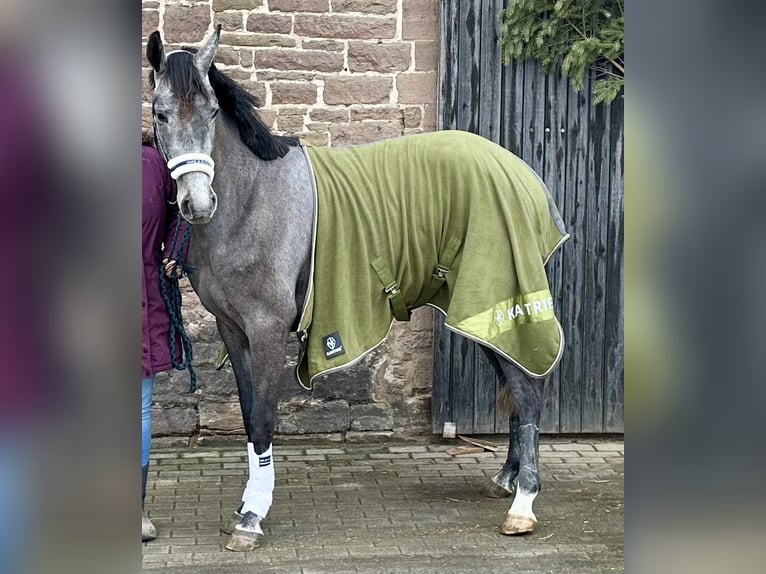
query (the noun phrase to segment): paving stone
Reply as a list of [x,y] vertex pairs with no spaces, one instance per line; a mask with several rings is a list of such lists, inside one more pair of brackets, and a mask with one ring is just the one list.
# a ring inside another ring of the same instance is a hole
[[436,438],[432,444],[344,444],[342,448],[306,443],[304,448],[278,451],[276,500],[264,524],[265,546],[252,553],[235,554],[222,549],[227,539],[219,530],[238,504],[247,477],[245,452],[212,448],[156,452],[167,456],[154,460],[154,474],[148,486],[147,509],[158,528],[158,539],[143,545],[143,568],[149,572],[173,574],[219,571],[228,574],[259,572],[273,574],[349,572],[466,573],[623,572],[624,459],[617,441],[576,442],[543,438],[541,449],[542,491],[534,506],[540,522],[537,533],[521,538],[506,538],[496,532],[511,501],[490,499],[481,495],[489,478],[505,460],[506,452],[479,457],[451,457],[444,452],[452,446]]

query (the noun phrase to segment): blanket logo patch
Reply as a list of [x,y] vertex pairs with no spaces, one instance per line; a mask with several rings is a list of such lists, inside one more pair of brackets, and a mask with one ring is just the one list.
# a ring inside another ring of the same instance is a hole
[[271,456],[266,456],[264,457],[259,457],[259,467],[263,467],[268,466],[271,462]]
[[337,331],[328,335],[323,338],[323,345],[326,358],[328,359],[345,354],[345,351],[338,331]]

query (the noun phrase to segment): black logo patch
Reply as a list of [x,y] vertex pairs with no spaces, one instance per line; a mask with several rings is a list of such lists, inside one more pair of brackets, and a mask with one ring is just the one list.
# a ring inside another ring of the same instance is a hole
[[268,466],[271,462],[271,456],[266,456],[264,457],[259,457],[259,467],[263,467]]
[[345,351],[338,331],[337,331],[323,338],[323,346],[327,360],[346,353]]

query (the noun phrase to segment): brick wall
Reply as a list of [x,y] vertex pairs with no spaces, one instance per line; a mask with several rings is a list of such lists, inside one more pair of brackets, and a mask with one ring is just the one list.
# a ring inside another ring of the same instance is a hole
[[[219,0],[191,2],[143,0],[142,72],[143,84],[142,121],[145,128],[150,125],[150,91],[147,84],[146,39],[153,30],[160,29],[168,49],[197,43],[220,22],[222,33],[216,64],[260,98],[262,118],[278,133],[295,135],[315,145],[340,146],[370,142],[436,128],[436,70],[438,62],[438,0]],[[337,440],[383,440],[392,434],[430,433],[430,405],[432,374],[432,311],[421,308],[409,324],[395,324],[385,344],[356,366],[318,381],[312,392],[303,391],[288,374],[280,391],[280,421],[278,431],[282,434],[325,434]],[[188,394],[188,376],[183,372],[159,375],[155,389],[154,432],[158,444],[209,443],[244,433],[231,368],[214,372],[212,363],[220,343],[213,321],[186,283],[184,289],[185,322],[194,343],[199,388],[195,395]],[[297,355],[293,345],[286,356],[286,369],[292,369]]]

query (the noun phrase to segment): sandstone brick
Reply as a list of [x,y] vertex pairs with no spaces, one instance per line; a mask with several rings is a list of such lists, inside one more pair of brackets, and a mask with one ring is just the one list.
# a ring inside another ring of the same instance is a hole
[[310,82],[321,77],[315,72],[302,72],[290,71],[268,70],[259,70],[256,72],[258,80],[269,81],[279,81],[283,80],[290,81],[303,81]]
[[305,109],[301,108],[285,108],[279,110],[277,117],[277,129],[283,132],[293,134],[301,133],[303,129],[305,113]]
[[327,72],[339,72],[343,66],[343,54],[309,50],[279,49],[264,49],[254,51],[254,64],[256,68],[271,68],[281,70],[303,70]]
[[397,78],[397,87],[399,94],[399,103],[411,104],[428,103],[436,103],[437,81],[436,73],[432,72],[415,72],[413,73],[402,73]]
[[215,60],[216,64],[227,66],[241,66],[240,51],[241,50],[227,46],[220,46],[216,54]]
[[281,104],[315,104],[317,97],[317,86],[309,83],[287,82],[271,82],[272,97],[271,101],[272,105]]
[[321,109],[315,109],[310,111],[309,115],[312,122],[327,122],[332,123],[349,122],[349,109]]
[[213,0],[213,10],[216,12],[227,10],[252,10],[262,6],[264,0]]
[[151,106],[147,105],[142,105],[142,128],[151,129],[152,123]]
[[397,107],[369,107],[365,108],[351,108],[351,121],[373,120],[402,121],[402,110]]
[[[228,69],[225,73],[233,80],[239,82],[246,82],[252,80],[253,75],[252,71],[248,70],[234,69]],[[189,291],[190,295],[194,291]]]
[[210,22],[210,11],[209,6],[203,5],[193,5],[189,6],[179,5],[167,5],[165,10],[164,23],[164,35],[174,42],[189,43],[197,43],[206,35]]
[[299,134],[295,134],[300,138],[300,140],[304,143],[316,146],[325,146],[329,145],[329,133],[327,132],[322,133],[314,131],[310,131],[308,132],[303,132]]
[[356,12],[376,14],[388,14],[395,13],[397,8],[397,0],[332,0],[332,6],[333,12]]
[[266,84],[263,82],[251,81],[240,81],[239,84],[247,91],[256,97],[257,102],[259,107],[266,105]]
[[222,27],[222,31],[234,31],[243,30],[243,25],[244,19],[242,13],[238,12],[223,12],[215,14],[214,24],[220,24]]
[[240,406],[238,402],[219,403],[215,402],[201,401],[199,405],[199,415],[200,427],[212,430],[233,432],[231,431],[244,432],[244,425]]
[[279,433],[288,432],[292,434],[309,432],[330,433],[348,431],[350,424],[350,412],[348,402],[340,400],[323,402],[311,401],[301,402],[280,410]]
[[422,126],[425,131],[432,131],[436,129],[437,125],[437,104],[426,104],[424,107],[424,114]]
[[401,135],[401,124],[393,122],[383,123],[366,123],[354,123],[343,125],[331,126],[330,130],[331,136],[331,140],[333,147],[369,143],[395,137]]
[[375,403],[373,404],[363,404],[351,406],[350,414],[352,431],[382,431],[391,430],[393,426],[393,412],[389,405],[383,404]]
[[259,110],[258,114],[265,125],[271,129],[274,127],[277,117],[277,112],[274,110]]
[[358,16],[346,16],[333,14],[331,15],[296,15],[294,31],[298,34],[304,36],[323,38],[366,39],[384,39],[393,38],[396,30],[396,22],[394,18],[378,18]]
[[239,46],[262,47],[294,47],[297,43],[295,39],[285,35],[273,34],[241,33],[222,33],[221,40],[221,44]]
[[418,71],[435,71],[438,69],[439,57],[439,45],[437,41],[417,41],[414,43],[415,49],[415,69]]
[[434,40],[438,39],[439,18],[438,13],[438,3],[430,0],[403,0],[402,11],[402,38],[405,40]]
[[292,17],[288,15],[276,14],[271,14],[253,13],[248,16],[246,27],[248,31],[271,34],[273,33],[284,34],[290,34],[293,23]]
[[307,122],[304,126],[310,131],[323,134],[329,134],[329,128],[331,124],[326,123]]
[[162,405],[157,405],[152,408],[152,436],[181,436],[188,435],[196,431],[197,427],[197,410],[193,407],[186,406],[182,407],[162,408]]
[[159,25],[159,11],[155,10],[142,10],[142,37],[146,38],[154,31],[158,29]]
[[328,0],[270,0],[269,5],[269,10],[274,11],[305,12],[317,12],[324,13],[329,11],[329,4]]
[[160,4],[160,2],[159,1],[151,0],[142,0],[142,7],[148,9],[159,8]]
[[406,107],[403,112],[403,120],[405,128],[415,128],[420,126],[422,118],[422,110],[418,107]]
[[[371,391],[371,367],[369,362],[365,359],[349,368],[321,377],[315,382],[313,394],[315,398],[327,400],[342,399],[352,404],[369,402],[372,398]],[[334,126],[330,125],[330,129]]]
[[393,82],[392,78],[370,77],[355,78],[351,77],[331,77],[326,80],[324,91],[324,101],[328,104],[377,104],[389,102]]
[[370,71],[383,72],[402,71],[409,69],[411,57],[411,45],[399,43],[388,44],[365,42],[349,42],[348,55],[349,71],[354,72],[363,72]]
[[344,43],[339,41],[331,40],[304,40],[302,43],[302,48],[309,50],[344,51]]
[[153,95],[153,91],[149,82],[148,78],[151,70],[145,67],[142,71],[141,82],[142,80],[142,101],[150,103],[152,102]]

